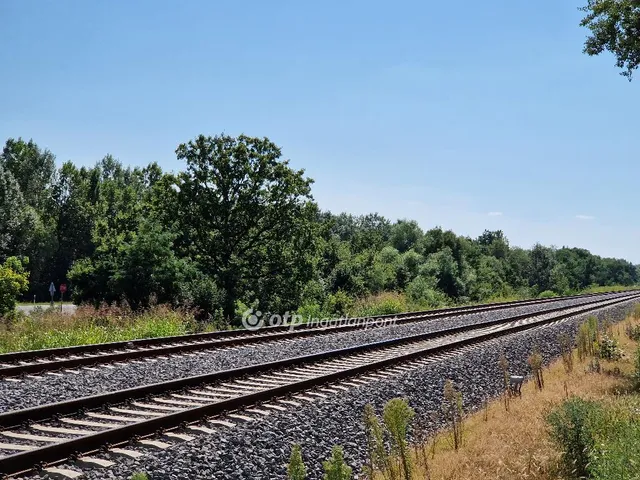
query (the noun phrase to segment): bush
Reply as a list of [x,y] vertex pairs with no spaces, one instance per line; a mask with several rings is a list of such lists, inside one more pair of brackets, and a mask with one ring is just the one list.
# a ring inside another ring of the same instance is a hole
[[595,444],[594,434],[591,429],[590,417],[601,414],[601,407],[597,403],[573,397],[551,411],[547,416],[547,421],[551,428],[551,436],[562,451],[561,459],[565,474],[576,479],[588,477],[589,471],[590,456]]
[[339,290],[334,294],[329,295],[326,302],[326,310],[331,314],[342,315],[347,314],[353,305],[353,300],[344,290]]
[[551,298],[558,297],[558,294],[553,291],[549,290],[548,290],[541,292],[538,296],[538,298],[544,299],[547,298]]
[[316,302],[308,302],[302,305],[296,312],[296,314],[302,316],[302,321],[306,322],[310,319],[316,319],[326,318],[329,314],[324,311],[320,305]]
[[304,480],[306,477],[306,468],[303,462],[301,450],[301,446],[295,443],[292,447],[289,464],[287,470],[288,480]]
[[637,419],[637,411],[640,406],[637,398],[620,400],[610,404],[598,403],[574,397],[565,402],[550,413],[547,419],[551,427],[552,436],[562,451],[562,461],[565,473],[570,478],[588,478],[596,480],[633,479],[640,477],[640,464],[635,459],[636,453],[640,448],[640,423]]
[[396,398],[387,402],[384,407],[383,414],[384,423],[389,435],[391,442],[392,453],[400,460],[402,469],[405,478],[409,479],[412,471],[412,464],[407,442],[407,433],[415,414],[414,410],[410,407],[406,400],[400,398]]
[[332,450],[332,454],[330,458],[322,463],[325,472],[324,476],[324,480],[350,480],[352,477],[352,469],[346,463],[344,459],[344,453],[342,447],[335,445]]
[[26,260],[22,261],[16,257],[10,257],[2,264],[0,264],[0,317],[14,312],[17,302],[17,297],[28,288],[28,272],[25,271],[24,266],[27,262]]
[[623,355],[623,352],[619,346],[618,341],[614,338],[610,337],[604,334],[600,340],[599,347],[599,355],[601,359],[613,361],[621,359]]
[[356,317],[369,317],[381,315],[390,315],[408,311],[406,297],[402,294],[391,292],[383,292],[383,293],[357,300],[352,310],[352,315]]
[[419,275],[407,285],[406,293],[410,301],[414,303],[419,309],[436,308],[446,306],[449,302],[448,297],[441,291],[436,289],[432,282],[428,279]]
[[632,340],[636,341],[640,341],[640,325],[633,325],[630,323],[628,323],[625,328],[625,332],[628,337]]
[[142,472],[137,472],[132,475],[131,480],[149,480],[149,478],[147,474]]

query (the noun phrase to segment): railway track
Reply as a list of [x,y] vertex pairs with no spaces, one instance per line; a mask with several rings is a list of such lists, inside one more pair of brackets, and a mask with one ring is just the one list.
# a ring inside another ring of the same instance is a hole
[[[167,448],[167,439],[186,440],[199,432],[209,433],[218,426],[229,426],[231,421],[252,421],[246,414],[266,415],[271,411],[289,408],[306,399],[325,396],[328,392],[339,393],[336,389],[359,384],[358,376],[365,375],[375,378],[375,371],[399,364],[398,369],[408,362],[549,324],[640,298],[640,293],[595,300],[586,305],[571,306],[484,323],[388,340],[365,345],[192,377],[0,414],[0,457],[0,474],[13,475],[44,467],[48,473],[65,475],[71,479],[77,472],[58,468],[54,465],[70,458],[88,465],[108,467],[112,455],[134,456],[139,453],[126,447],[132,440],[148,447]],[[331,388],[321,386],[343,380],[343,386]]]
[[[351,324],[330,324],[326,326],[314,327],[306,325],[267,327],[255,332],[244,330],[223,331],[118,342],[8,353],[0,355],[0,378],[20,377],[26,375],[35,375],[45,372],[83,367],[90,367],[101,364],[128,361],[136,359],[204,351],[219,348],[230,348],[235,346],[291,339],[371,328],[379,328],[391,321],[396,325],[448,318],[454,316],[500,310],[523,306],[552,304],[572,299],[585,299],[585,304],[613,293],[600,293],[557,298],[508,302],[467,307],[456,307],[431,311],[416,312],[372,317],[367,323],[355,318]],[[616,295],[632,294],[628,292]],[[548,312],[555,311],[551,307]]]

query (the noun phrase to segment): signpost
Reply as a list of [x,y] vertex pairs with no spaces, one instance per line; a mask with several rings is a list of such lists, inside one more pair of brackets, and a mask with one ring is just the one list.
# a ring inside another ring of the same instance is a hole
[[63,310],[63,297],[67,290],[67,285],[65,284],[61,284],[59,288],[61,296],[61,313]]
[[49,288],[49,292],[51,296],[51,307],[55,306],[54,305],[54,295],[56,291],[56,289],[53,282],[51,282]]

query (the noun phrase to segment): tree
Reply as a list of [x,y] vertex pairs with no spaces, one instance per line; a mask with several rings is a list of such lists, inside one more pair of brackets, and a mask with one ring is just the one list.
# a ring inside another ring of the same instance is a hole
[[12,173],[4,167],[2,160],[0,158],[0,259],[24,247],[18,244],[18,240],[22,233],[24,225],[25,204],[19,186]]
[[10,257],[2,264],[0,264],[0,317],[13,312],[16,306],[16,300],[18,296],[28,288],[28,275],[23,266],[28,262],[25,260],[21,260],[16,257]]
[[225,135],[210,137],[200,135],[194,140],[179,146],[176,151],[178,159],[187,161],[187,170],[178,176],[176,201],[182,234],[190,240],[187,248],[206,272],[213,276],[224,292],[223,314],[229,322],[234,318],[236,303],[244,291],[249,290],[256,281],[268,281],[288,270],[304,267],[313,248],[313,226],[310,219],[315,212],[310,191],[312,180],[304,176],[304,170],[295,171],[288,166],[288,161],[280,161],[281,149],[266,138],[254,138],[243,135],[236,138]]
[[579,25],[587,28],[592,32],[585,42],[584,53],[591,55],[598,55],[606,50],[615,55],[617,68],[625,69],[620,73],[631,81],[633,71],[637,69],[640,64],[640,0],[588,0],[588,4],[580,10],[587,13]]
[[26,142],[20,138],[16,140],[9,137],[0,156],[6,167],[16,179],[26,202],[40,213],[45,209],[49,194],[48,190],[52,182],[55,171],[55,157],[48,149],[43,152],[33,140]]
[[551,275],[555,262],[553,250],[536,243],[532,249],[530,254],[531,262],[530,267],[529,282],[531,287],[536,287],[538,293],[552,289],[552,279]]
[[412,248],[416,247],[421,240],[424,234],[416,221],[400,220],[391,227],[390,244],[402,254]]

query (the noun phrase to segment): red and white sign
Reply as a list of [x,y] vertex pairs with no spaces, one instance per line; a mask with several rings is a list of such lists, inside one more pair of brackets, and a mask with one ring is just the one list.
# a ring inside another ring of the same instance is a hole
[[67,285],[65,284],[61,284],[59,288],[60,292],[63,294],[67,291]]

